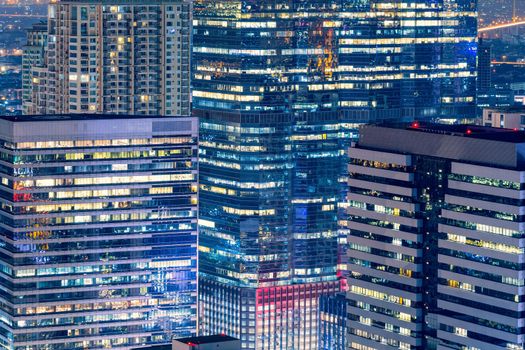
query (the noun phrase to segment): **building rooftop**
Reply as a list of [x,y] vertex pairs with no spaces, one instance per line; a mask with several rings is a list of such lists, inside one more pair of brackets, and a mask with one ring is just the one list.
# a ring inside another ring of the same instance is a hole
[[47,21],[39,21],[41,22],[34,23],[31,28],[30,30],[33,31],[43,31],[47,33],[48,28],[48,24]]
[[210,336],[204,336],[192,337],[176,339],[174,340],[182,343],[199,345],[204,344],[215,343],[238,340],[239,339],[235,338],[225,335],[212,335]]
[[383,124],[361,126],[357,147],[403,154],[410,154],[444,158],[467,163],[518,170],[525,170],[525,132],[519,130],[470,125],[453,125],[435,124],[415,121],[411,123]]
[[12,116],[6,115],[0,115],[0,119],[6,120],[12,122],[27,122],[50,121],[82,120],[111,119],[111,120],[128,119],[140,119],[173,118],[177,118],[190,117],[188,116],[176,116],[146,115],[111,114],[52,114],[48,115],[16,115]]
[[161,345],[154,345],[137,348],[132,349],[134,350],[172,350],[172,344],[163,344]]
[[391,123],[379,124],[376,126],[398,129],[404,129],[410,131],[461,137],[466,137],[476,139],[481,139],[504,142],[515,143],[525,143],[525,131],[521,131],[517,129],[498,128],[475,125],[460,124],[456,125],[440,124],[416,121],[411,123]]

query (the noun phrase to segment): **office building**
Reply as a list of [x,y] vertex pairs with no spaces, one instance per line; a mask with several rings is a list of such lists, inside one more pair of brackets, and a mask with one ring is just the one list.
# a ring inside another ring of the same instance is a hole
[[522,349],[524,340],[520,328],[523,321],[522,259],[523,219],[520,214],[522,189],[525,181],[525,133],[514,130],[465,125],[447,126],[415,122],[410,125],[386,126],[366,126],[361,129],[359,142],[350,149],[349,212],[349,238],[348,345],[350,349],[477,349]]
[[46,93],[45,89],[46,81],[46,65],[47,29],[47,22],[40,22],[35,24],[27,32],[27,43],[23,50],[22,63],[22,68],[23,114],[44,114],[46,110]]
[[384,119],[441,118],[451,122],[475,116],[476,38],[476,1],[447,3],[422,1],[375,1],[238,3],[226,1],[199,0],[194,2],[193,53],[193,108],[200,121],[200,283],[201,328],[205,334],[225,333],[240,338],[244,349],[309,349],[318,345],[318,296],[331,294],[340,289],[338,269],[345,263],[338,255],[338,208],[345,198],[347,171],[343,165],[349,143],[357,134],[358,124]]
[[[495,84],[492,89],[488,91],[483,93],[479,93],[477,97],[478,105],[478,109],[482,110],[486,108],[504,108],[513,106],[517,104],[515,101],[516,98],[515,94],[516,92],[511,89],[508,84]],[[479,113],[482,114],[482,112]]]
[[298,2],[278,3],[266,8],[250,4],[239,8],[224,6],[209,0],[195,1],[194,56],[194,107],[201,109],[233,109],[246,113],[324,111],[337,108],[345,114],[345,120],[365,122],[384,119],[442,119],[449,121],[475,118],[477,41],[477,1],[471,0],[446,2],[373,0],[318,3],[307,5]]
[[196,333],[197,284],[197,120],[191,117],[172,117],[96,116],[71,114],[58,116],[42,116],[0,117],[0,245],[0,275],[2,290],[0,297],[0,346],[11,350],[62,349],[95,349],[99,348],[128,349],[140,345],[163,343],[174,337],[192,336]]
[[200,184],[199,253],[200,289],[200,329],[205,334],[225,333],[240,339],[244,349],[311,349],[317,346],[319,295],[332,294],[339,290],[337,245],[338,241],[337,213],[341,190],[338,180],[342,158],[338,138],[338,126],[336,121],[325,126],[311,122],[296,126],[302,133],[292,133],[292,123],[283,121],[290,115],[238,115],[239,119],[255,118],[253,122],[222,122],[212,112],[209,119],[201,115],[199,172]]
[[[45,79],[38,84],[46,91],[45,110],[40,112],[47,114],[81,113],[149,115],[190,115],[190,92],[189,88],[191,28],[191,3],[183,0],[137,2],[131,1],[65,0],[50,4],[48,17],[47,44],[45,48]],[[34,104],[32,95],[27,91],[24,104]]]
[[335,17],[319,20],[320,27],[333,27],[336,46],[337,64],[333,68],[337,83],[335,88],[338,93],[338,104],[352,117],[371,121],[385,119],[409,120],[416,119],[437,120],[448,123],[475,119],[477,35],[477,0],[434,1],[416,0],[365,0],[336,2],[330,3],[337,11]]
[[518,129],[523,130],[525,129],[525,106],[512,106],[514,107],[496,108],[483,108],[483,125],[486,126],[502,128]]
[[[319,48],[314,56],[299,53],[322,47],[334,32],[333,28],[321,28],[315,39],[308,40],[307,34],[313,28],[309,18],[297,28],[292,15],[297,11],[313,16],[318,9],[308,4],[282,3],[237,3],[206,1],[194,2],[193,113],[200,118],[200,237],[200,328],[204,335],[224,333],[240,339],[242,349],[288,349],[305,350],[317,347],[319,297],[339,291],[338,270],[338,204],[342,199],[342,187],[339,181],[343,173],[344,141],[340,135],[351,132],[352,125],[342,125],[335,92],[321,91],[323,84],[333,85],[330,58],[333,52]],[[323,11],[332,11],[328,3],[320,5]],[[300,45],[295,36],[304,36]],[[300,60],[302,66],[295,66],[294,60]]]

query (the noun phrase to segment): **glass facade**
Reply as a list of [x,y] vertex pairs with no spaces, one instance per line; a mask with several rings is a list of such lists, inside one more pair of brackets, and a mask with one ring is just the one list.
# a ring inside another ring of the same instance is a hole
[[[250,121],[243,123],[225,123],[201,115],[200,126],[200,252],[201,330],[210,334],[224,332],[241,339],[244,348],[277,349],[292,347],[296,349],[309,349],[317,344],[318,295],[337,292],[339,285],[336,274],[338,265],[337,246],[338,240],[337,213],[341,192],[338,176],[343,155],[340,151],[337,126],[332,129],[327,125],[308,123],[293,126],[289,114],[269,115],[239,116]],[[258,295],[272,294],[258,302]],[[265,323],[274,318],[271,325]]]
[[350,349],[366,350],[371,348],[416,350],[429,349],[445,350],[522,349],[524,341],[521,332],[523,293],[521,275],[523,271],[523,216],[520,210],[525,177],[522,148],[525,143],[525,134],[507,130],[467,126],[447,127],[416,123],[406,129],[399,127],[366,127],[362,132],[360,142],[349,151],[352,160],[349,166],[349,241],[348,344]]
[[319,328],[319,350],[346,350],[347,326],[347,302],[345,294],[339,294],[332,296],[322,296],[319,301],[320,316]]
[[195,2],[193,63],[194,105],[197,109],[230,110],[244,113],[341,111],[346,122],[363,122],[379,119],[439,118],[449,121],[474,117],[476,89],[477,17],[477,0],[395,0],[293,1],[278,1],[270,3],[200,0]]
[[[260,349],[309,349],[317,346],[318,312],[318,295],[337,291],[338,204],[342,199],[343,192],[340,183],[343,173],[344,145],[343,136],[356,126],[342,123],[337,104],[337,95],[322,87],[332,82],[333,51],[323,47],[335,40],[334,28],[322,26],[325,19],[332,14],[333,8],[331,3],[277,3],[196,1],[194,5],[193,104],[200,123],[200,258],[202,329],[206,333],[223,332],[241,338],[243,348]],[[258,309],[253,319],[242,317],[243,307]],[[300,22],[292,15],[297,12],[304,13],[304,20]],[[219,295],[229,298],[227,302],[216,299]],[[236,312],[241,316],[231,319],[228,315]]]
[[29,118],[18,120],[0,119],[0,275],[0,347],[11,350],[126,348],[169,341],[173,337],[195,335],[197,295],[197,123],[194,118],[109,118],[99,115],[93,118],[43,117],[33,120]]
[[477,32],[477,0],[348,0],[341,2],[336,24],[338,40],[337,76],[340,107],[365,111],[363,117],[371,120],[382,119],[438,119],[444,122],[455,122],[464,118],[473,120],[475,116]]
[[[451,122],[475,116],[476,32],[476,0],[393,1],[381,0],[239,2],[228,0],[196,0],[194,4],[193,35],[193,111],[200,119],[200,275],[202,282],[202,328],[204,332],[224,331],[242,339],[244,348],[270,348],[263,342],[271,335],[257,333],[258,320],[253,321],[253,328],[239,328],[235,320],[230,320],[223,304],[217,309],[210,301],[218,295],[231,296],[234,310],[241,310],[242,304],[251,305],[260,289],[338,281],[338,268],[344,267],[345,260],[338,258],[338,242],[343,242],[337,221],[346,193],[346,151],[360,123],[384,119],[443,118]],[[273,348],[299,347],[279,341]],[[253,288],[250,293],[235,288]]]

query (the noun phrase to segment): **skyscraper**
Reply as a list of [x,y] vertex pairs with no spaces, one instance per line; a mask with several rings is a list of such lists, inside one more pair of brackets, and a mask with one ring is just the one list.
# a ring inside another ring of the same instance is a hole
[[[223,332],[241,339],[243,349],[309,349],[317,347],[318,313],[318,297],[323,294],[334,294],[339,288],[337,277],[337,206],[341,199],[341,187],[339,183],[343,161],[342,128],[337,110],[337,95],[323,90],[323,84],[333,85],[328,61],[332,51],[323,49],[326,40],[333,39],[333,28],[322,28],[324,13],[332,14],[331,3],[314,5],[294,3],[231,2],[199,1],[194,4],[194,57],[193,103],[200,122],[200,283],[201,329],[206,335]],[[305,19],[299,27],[292,15],[298,11],[305,14]],[[319,30],[314,39],[308,39],[308,33]]]
[[522,260],[523,219],[520,214],[522,189],[525,181],[525,133],[511,130],[463,125],[449,126],[415,123],[410,126],[366,126],[361,129],[360,140],[350,151],[349,236],[348,346],[352,349],[495,349],[522,349],[524,342],[521,331],[523,300]]
[[473,118],[475,112],[477,35],[477,0],[430,0],[374,0],[331,2],[317,3],[275,2],[265,7],[250,3],[238,7],[235,2],[201,0],[196,2],[195,16],[194,89],[195,108],[235,109],[244,112],[296,112],[326,110],[338,108],[344,113],[346,121],[370,121],[381,119],[439,118],[453,120]]
[[170,341],[172,336],[178,337],[195,335],[197,303],[197,121],[191,117],[157,117],[63,115],[30,117],[0,117],[0,277],[2,288],[0,295],[0,347],[11,350],[60,349],[129,349],[136,346]]
[[[260,118],[264,123],[220,123],[216,120],[201,118],[200,155],[200,261],[200,275],[201,331],[210,334],[224,332],[240,338],[245,348],[282,348],[309,349],[317,346],[318,298],[321,294],[332,294],[339,289],[336,273],[338,260],[337,253],[338,234],[336,217],[340,191],[338,177],[341,159],[337,137],[337,126],[332,130],[320,125],[315,128],[305,123],[302,142],[292,143],[291,122],[274,123],[276,116],[240,116],[240,118]],[[291,149],[301,144],[305,151],[295,154]]]
[[345,151],[359,124],[381,119],[443,118],[453,121],[475,116],[476,32],[476,0],[430,1],[298,1],[246,2],[198,0],[194,2],[193,57],[193,108],[200,121],[200,274],[202,330],[206,333],[225,332],[240,339],[245,349],[309,349],[317,345],[318,295],[332,293],[338,289],[337,225],[338,205],[346,195],[340,184],[346,180]]
[[[491,43],[484,42],[482,38],[479,39],[478,57],[477,80],[477,97],[478,115],[482,114],[483,108],[490,107],[494,107],[492,96],[498,93],[492,85],[491,47]],[[501,93],[498,95],[505,95]]]
[[[80,113],[100,113],[146,115],[190,115],[190,93],[189,89],[191,26],[191,3],[183,0],[136,2],[132,1],[64,0],[50,5],[48,19],[48,41],[46,47],[46,77],[40,84],[46,93],[45,114]],[[25,95],[25,104],[31,104],[33,98],[30,94]]]
[[477,87],[478,93],[487,93],[492,88],[491,69],[491,47],[490,43],[483,42],[483,41],[480,37],[479,42],[478,65]]
[[477,0],[471,0],[347,0],[340,3],[336,20],[323,22],[323,26],[331,25],[336,27],[338,63],[334,73],[337,78],[339,93],[339,105],[348,110],[349,116],[371,121],[385,119],[434,119],[449,122],[475,118],[477,33]]

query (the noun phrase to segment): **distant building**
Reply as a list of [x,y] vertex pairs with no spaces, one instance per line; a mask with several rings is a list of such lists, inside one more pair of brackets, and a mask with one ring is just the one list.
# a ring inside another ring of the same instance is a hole
[[[98,113],[148,115],[190,115],[190,82],[191,2],[183,0],[155,0],[142,3],[129,0],[119,1],[83,0],[64,0],[50,4],[48,17],[47,42],[45,46],[45,70],[39,69],[40,78],[36,73],[32,86],[27,82],[24,101],[27,113],[57,114],[70,113]],[[27,47],[26,56],[32,57],[35,50],[32,45]],[[35,59],[27,59],[26,71],[31,70],[30,66]],[[45,94],[34,96],[32,90],[44,90]],[[29,32],[29,38],[34,37],[34,29]]]
[[346,340],[350,349],[384,349],[391,348],[412,350],[481,349],[502,350],[523,348],[523,335],[519,330],[523,321],[522,312],[525,295],[523,288],[523,247],[525,220],[522,214],[522,193],[525,186],[525,132],[505,129],[463,125],[450,126],[416,123],[406,126],[365,126],[360,131],[360,140],[348,151],[351,157],[349,187],[349,247],[348,336]]
[[492,88],[492,83],[491,76],[492,72],[491,63],[491,47],[490,43],[485,42],[480,37],[478,45],[478,54],[477,77],[477,91],[478,105],[481,103],[486,102],[487,99],[482,97],[488,95]]
[[514,106],[516,107],[496,108],[487,108],[483,109],[482,121],[484,126],[494,127],[501,128],[518,129],[523,130],[525,129],[525,106]]
[[46,102],[47,98],[46,91],[46,55],[48,28],[46,22],[41,22],[33,25],[27,32],[27,42],[23,52],[22,63],[22,85],[23,93],[22,97],[24,114],[46,114]]
[[478,93],[477,99],[478,109],[480,112],[484,108],[494,108],[509,107],[515,105],[514,98],[514,91],[509,88],[508,84],[502,85],[498,84],[498,85],[492,87],[489,91],[483,92]]
[[514,103],[517,106],[525,106],[525,82],[513,82],[515,83],[510,83],[510,89],[513,91]]
[[194,117],[149,117],[93,115],[59,115],[61,116],[0,117],[0,282],[2,289],[0,296],[0,348],[16,350],[39,349],[57,350],[64,349],[129,348],[141,345],[163,343],[174,337],[192,336],[196,333],[197,301],[197,122]]
[[477,100],[477,104],[479,111],[479,115],[481,115],[483,108],[495,108],[497,109],[511,107],[519,107],[525,105],[525,82],[520,81],[502,82],[493,82],[491,87],[488,89],[478,90]]

